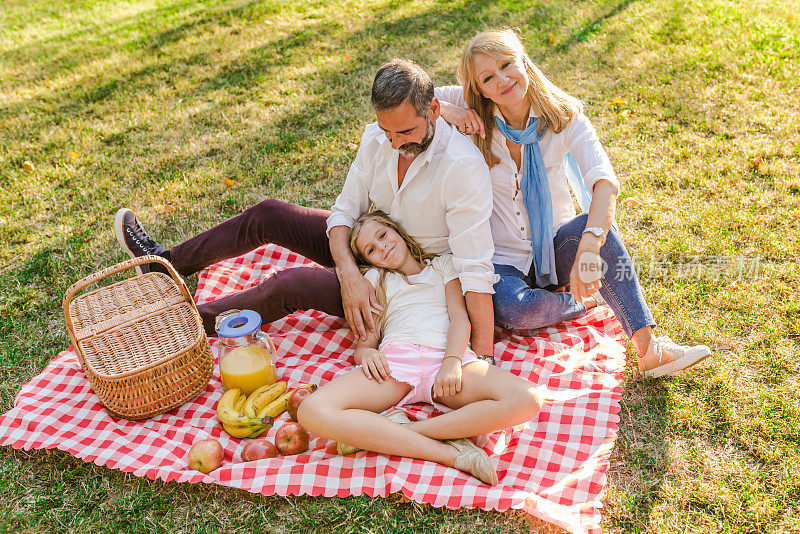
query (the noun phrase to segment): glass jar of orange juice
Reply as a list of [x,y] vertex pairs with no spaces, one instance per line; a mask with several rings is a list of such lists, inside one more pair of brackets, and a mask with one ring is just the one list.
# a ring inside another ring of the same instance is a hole
[[250,310],[231,310],[218,316],[216,328],[219,339],[218,356],[221,379],[225,389],[239,388],[243,394],[249,395],[261,386],[275,383],[277,379],[275,366],[277,353],[271,338],[259,329],[261,325],[261,317],[257,312]]

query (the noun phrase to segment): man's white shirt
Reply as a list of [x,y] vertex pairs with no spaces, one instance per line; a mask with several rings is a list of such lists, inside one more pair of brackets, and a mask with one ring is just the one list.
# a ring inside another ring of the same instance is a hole
[[398,163],[399,155],[376,122],[366,126],[355,160],[351,166],[341,193],[337,198],[327,222],[328,233],[335,226],[352,227],[356,219],[373,205],[384,211],[397,221],[418,241],[425,251],[441,254],[450,252],[464,292],[493,293],[494,274],[492,260],[494,252],[489,221],[492,211],[492,192],[489,171],[480,152],[471,140],[463,136],[440,117],[436,121],[434,137],[428,149],[415,158],[406,173],[402,185],[398,188]]

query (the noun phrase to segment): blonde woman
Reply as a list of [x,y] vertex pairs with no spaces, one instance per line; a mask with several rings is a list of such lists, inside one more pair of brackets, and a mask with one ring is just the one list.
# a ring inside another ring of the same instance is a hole
[[[351,229],[350,248],[376,292],[383,311],[374,315],[378,330],[359,340],[354,355],[358,368],[340,376],[320,388],[303,402],[298,411],[299,422],[313,433],[339,442],[337,452],[347,454],[361,449],[434,461],[469,473],[489,485],[498,484],[497,472],[486,453],[465,437],[489,433],[528,421],[535,417],[542,404],[534,384],[480,360],[469,347],[470,323],[460,282],[450,254],[425,254],[418,243],[400,226],[383,212],[372,212],[360,217]],[[409,421],[400,408],[383,417],[377,414],[395,405],[401,406],[419,402],[431,403],[446,414],[414,422]]]
[[[619,181],[579,101],[551,83],[529,58],[516,32],[508,28],[481,32],[468,42],[462,56],[458,74],[462,85],[437,88],[435,93],[442,105],[442,116],[463,134],[472,136],[490,168],[494,199],[491,227],[495,248],[493,262],[500,279],[495,285],[494,305],[496,322],[510,329],[537,329],[579,316],[596,304],[608,303],[637,351],[639,370],[652,378],[688,368],[711,354],[707,346],[682,346],[665,337],[657,337],[653,329],[655,323],[643,295],[630,257],[613,224]],[[572,193],[584,212],[576,216]],[[569,292],[557,291],[567,285]]]

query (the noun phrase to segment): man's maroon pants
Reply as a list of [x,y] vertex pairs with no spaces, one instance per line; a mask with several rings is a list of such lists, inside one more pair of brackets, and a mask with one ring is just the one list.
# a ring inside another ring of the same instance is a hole
[[312,260],[326,268],[300,267],[286,269],[275,274],[257,286],[198,306],[207,334],[215,335],[215,318],[219,313],[231,309],[248,309],[258,311],[264,323],[269,323],[299,310],[315,309],[336,316],[344,317],[338,280],[333,268],[334,264],[326,232],[326,219],[330,216],[330,211],[303,207],[269,199],[169,250],[168,257],[182,277],[192,274],[216,262],[241,255],[268,243],[280,245]]

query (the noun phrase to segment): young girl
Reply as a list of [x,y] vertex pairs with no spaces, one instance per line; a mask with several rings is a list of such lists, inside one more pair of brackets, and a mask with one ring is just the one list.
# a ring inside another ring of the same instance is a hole
[[[374,316],[380,331],[357,343],[355,353],[356,369],[338,377],[315,392],[302,403],[298,412],[299,423],[313,433],[339,442],[338,451],[363,449],[389,455],[397,455],[434,461],[469,473],[487,484],[497,484],[497,472],[485,452],[464,437],[489,433],[531,420],[539,412],[541,401],[535,387],[528,381],[481,361],[467,345],[470,337],[470,324],[460,283],[450,254],[438,256],[424,253],[418,243],[384,212],[376,211],[360,217],[351,230],[350,247],[358,262],[371,267],[364,274],[375,287],[383,312]],[[411,423],[399,409],[384,417],[377,415],[392,406],[413,404],[426,401],[447,414]]]

